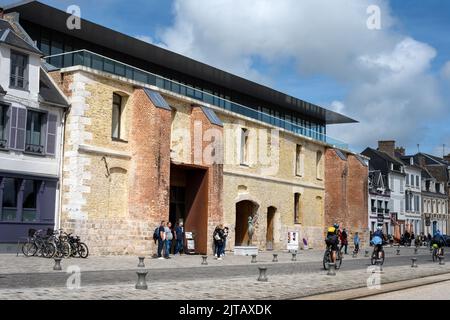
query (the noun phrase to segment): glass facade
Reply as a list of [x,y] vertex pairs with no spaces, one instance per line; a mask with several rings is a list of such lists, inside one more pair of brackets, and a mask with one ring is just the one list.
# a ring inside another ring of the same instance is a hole
[[[289,131],[337,146],[345,149],[349,147],[344,143],[326,136],[326,124],[322,121],[308,117],[300,113],[272,105],[256,98],[232,91],[222,87],[193,78],[170,69],[166,69],[160,66],[128,56],[120,52],[110,50],[74,37],[63,36],[57,32],[25,21],[21,21],[22,26],[36,42],[41,51],[48,57],[47,62],[59,68],[80,65],[106,72],[147,84],[153,85],[172,92],[208,103],[221,108],[285,129]],[[296,98],[291,98],[300,110],[307,110],[313,106]]]

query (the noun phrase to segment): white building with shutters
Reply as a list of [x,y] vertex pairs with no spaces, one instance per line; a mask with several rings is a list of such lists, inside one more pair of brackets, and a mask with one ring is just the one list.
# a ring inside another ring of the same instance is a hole
[[58,224],[59,198],[59,180],[61,168],[64,115],[69,105],[65,97],[49,76],[41,59],[42,54],[17,24],[4,20],[0,15],[0,245],[6,243],[16,243],[22,237],[26,237],[29,229],[42,229],[53,228]]

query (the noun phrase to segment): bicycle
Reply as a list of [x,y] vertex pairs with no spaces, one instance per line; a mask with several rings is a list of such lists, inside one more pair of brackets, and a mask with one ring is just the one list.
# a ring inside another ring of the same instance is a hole
[[372,265],[376,265],[377,260],[379,260],[381,261],[381,265],[383,265],[385,260],[385,253],[383,248],[381,245],[378,249],[377,247],[379,246],[374,246],[374,249],[371,258],[371,263]]
[[439,256],[443,256],[444,254],[444,249],[443,247],[439,248],[437,245],[433,245],[432,257],[432,261],[435,262],[439,260]]
[[49,241],[50,242],[54,244],[56,248],[56,251],[55,256],[59,258],[67,258],[71,257],[71,248],[70,244],[68,240],[67,234],[64,233],[62,229],[61,229],[57,231],[54,231],[52,235],[50,236]]
[[23,254],[27,257],[30,257],[39,255],[46,258],[53,258],[56,253],[56,247],[54,243],[48,241],[49,237],[49,231],[47,231],[47,236],[43,235],[43,230],[36,231],[30,228],[29,233],[29,237],[26,243],[23,244],[22,249]]
[[86,259],[89,255],[89,250],[87,245],[81,241],[79,236],[73,236],[71,233],[67,235],[68,241],[71,247],[71,256],[76,258],[77,254],[80,258]]
[[[324,270],[329,270],[329,263],[331,263],[331,253],[332,251],[330,246],[327,246],[327,248],[324,254],[323,263]],[[336,269],[340,269],[340,268],[342,264],[342,254],[340,250],[337,250],[336,253]]]

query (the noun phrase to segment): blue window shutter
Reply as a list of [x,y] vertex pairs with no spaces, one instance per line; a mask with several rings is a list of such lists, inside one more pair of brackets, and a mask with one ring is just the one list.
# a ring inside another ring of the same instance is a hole
[[17,108],[11,107],[9,109],[10,114],[9,119],[10,126],[9,143],[10,148],[15,149],[16,136],[17,120]]
[[20,150],[24,150],[25,148],[26,129],[27,117],[27,109],[17,108],[17,121],[16,134],[16,138],[15,149]]
[[57,125],[57,115],[49,113],[47,117],[48,121],[47,122],[47,137],[46,142],[47,140],[46,149],[46,153],[49,155],[55,155],[56,151],[56,145]]

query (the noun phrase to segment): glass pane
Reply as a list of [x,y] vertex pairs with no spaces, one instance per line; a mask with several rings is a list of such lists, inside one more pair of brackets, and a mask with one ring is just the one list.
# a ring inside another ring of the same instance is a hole
[[16,219],[16,208],[7,208],[3,207],[2,211],[2,215],[1,220],[6,221],[15,221]]
[[25,180],[24,182],[23,201],[23,208],[26,209],[36,209],[36,204],[37,190],[35,181],[29,180]]
[[37,211],[32,209],[24,209],[22,214],[22,218],[23,222],[33,222],[37,220],[36,218],[37,216]]
[[4,178],[3,183],[4,183],[3,196],[3,201],[2,206],[4,211],[5,209],[6,208],[16,208],[17,206],[17,198],[18,184],[18,180],[10,178]]
[[0,106],[0,140],[3,140],[5,136],[4,130],[5,132],[6,114],[6,107],[4,107]]
[[119,138],[119,124],[120,118],[119,120],[120,114],[120,107],[117,105],[113,105],[112,116],[112,137],[115,138]]

